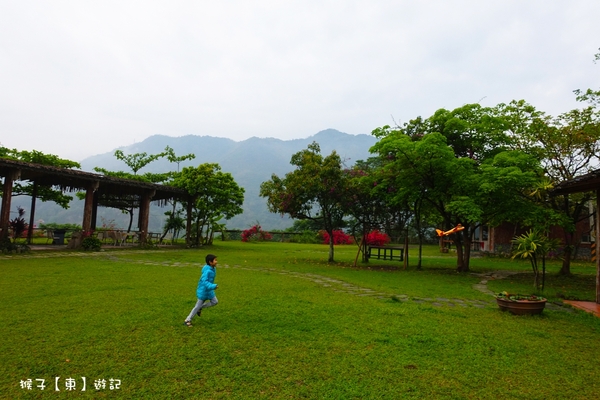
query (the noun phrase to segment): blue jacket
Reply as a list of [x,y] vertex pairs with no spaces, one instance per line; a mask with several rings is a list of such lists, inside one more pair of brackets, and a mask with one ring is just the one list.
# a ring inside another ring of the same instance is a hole
[[216,275],[216,268],[206,265],[202,269],[202,274],[198,284],[197,291],[197,298],[203,300],[207,300],[211,299],[215,296],[214,289],[218,286],[214,282]]

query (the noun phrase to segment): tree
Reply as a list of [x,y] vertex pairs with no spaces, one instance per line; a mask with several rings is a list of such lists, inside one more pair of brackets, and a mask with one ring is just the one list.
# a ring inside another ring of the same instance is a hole
[[[176,199],[172,199],[172,211],[164,212],[168,219],[163,230],[163,234],[160,240],[162,242],[169,231],[173,231],[173,242],[176,238],[179,231],[186,227],[180,215],[183,210],[176,211],[177,202]],[[171,147],[167,146],[165,149],[166,156],[169,162],[178,164],[176,173],[180,173],[180,166],[181,162],[194,159],[195,155],[191,153],[183,156],[177,156]]]
[[[520,153],[507,154],[503,152],[509,143],[509,138],[502,133],[506,126],[504,120],[494,115],[492,109],[484,109],[476,105],[467,105],[453,111],[439,110],[430,118],[424,121],[419,120],[419,135],[414,135],[415,130],[404,127],[379,129],[373,133],[382,136],[380,140],[370,151],[379,154],[383,164],[382,176],[397,189],[390,194],[389,201],[399,202],[403,201],[413,205],[414,212],[430,214],[433,210],[442,222],[444,230],[461,224],[465,229],[452,235],[457,251],[457,271],[462,272],[469,271],[470,251],[473,232],[479,225],[510,218],[516,204],[522,204],[531,186],[541,178],[541,171],[535,160]],[[412,132],[410,136],[404,132]]]
[[[595,90],[588,88],[585,92],[580,89],[574,90],[577,100],[582,102],[586,102],[593,106],[600,106],[600,90]],[[596,63],[600,60],[600,47],[599,52],[595,54],[593,62]]]
[[194,238],[187,237],[188,245],[198,246],[202,244],[210,244],[213,230],[221,219],[229,219],[243,212],[242,206],[244,199],[244,189],[238,186],[231,174],[222,172],[220,166],[215,163],[205,163],[195,167],[187,167],[182,169],[181,173],[175,176],[172,185],[185,190],[192,198],[192,217],[194,221]]
[[507,149],[508,139],[506,132],[506,121],[500,116],[496,115],[493,108],[483,107],[478,104],[467,104],[453,110],[438,109],[420,129],[426,133],[437,132],[446,137],[447,143],[453,150],[456,157],[461,158],[467,157],[479,163]]
[[276,213],[287,214],[294,219],[308,219],[319,223],[324,230],[330,235],[328,262],[334,262],[334,254],[333,231],[343,223],[344,212],[340,203],[344,185],[344,177],[341,159],[334,150],[329,156],[323,157],[320,153],[319,143],[313,142],[308,148],[292,155],[290,163],[297,168],[281,178],[273,174],[270,180],[262,183],[260,189],[260,196],[267,198],[267,204],[270,211]]
[[370,150],[386,160],[381,174],[388,177],[385,186],[392,184],[399,189],[395,194],[396,201],[406,197],[406,193],[411,193],[436,210],[447,227],[453,226],[460,223],[466,227],[467,232],[462,242],[460,234],[456,234],[454,240],[457,247],[457,270],[462,271],[468,271],[470,227],[468,221],[477,220],[478,216],[477,210],[466,205],[471,205],[467,193],[473,193],[473,187],[470,180],[474,173],[474,162],[469,158],[456,158],[453,151],[447,144],[446,138],[438,133],[428,133],[421,140],[413,141],[401,131],[395,131],[382,139]]
[[498,106],[498,111],[510,117],[512,129],[512,146],[533,155],[540,161],[549,182],[546,189],[538,192],[538,200],[552,210],[562,214],[564,218],[557,220],[563,229],[564,253],[560,274],[570,275],[570,264],[577,239],[575,235],[575,225],[581,220],[587,217],[587,206],[593,195],[591,192],[573,194],[553,195],[549,189],[554,185],[587,173],[594,169],[600,159],[600,113],[592,106],[581,109],[575,109],[555,117],[548,116],[522,101]]
[[169,231],[173,231],[172,242],[173,244],[178,237],[180,231],[185,230],[186,226],[185,220],[181,215],[183,210],[179,209],[173,215],[171,211],[165,212],[167,219],[163,228],[163,234],[160,240],[162,242]]
[[[157,183],[164,182],[172,178],[173,173],[146,173],[142,175],[137,175],[138,171],[157,159],[167,156],[172,154],[172,150],[167,146],[165,150],[161,153],[153,155],[149,155],[145,152],[125,155],[122,150],[116,150],[114,155],[117,159],[122,161],[131,169],[132,173],[120,171],[109,171],[103,168],[98,167],[94,167],[95,171],[107,176],[125,179],[129,179],[152,183]],[[129,215],[129,223],[127,231],[131,231],[133,220],[133,212],[136,200],[133,196],[129,198],[121,198],[119,202],[115,203],[116,208]]]
[[[544,234],[538,230],[531,229],[525,234],[515,237],[513,242],[516,246],[512,258],[520,257],[529,259],[531,264],[534,275],[534,287],[538,292],[544,290],[546,270],[546,258],[549,252],[555,249],[558,245],[558,240],[550,239]],[[541,262],[541,272],[540,269],[540,260]]]
[[377,158],[371,158],[365,161],[357,161],[352,168],[344,170],[345,178],[345,185],[343,195],[339,198],[345,214],[351,217],[352,231],[360,233],[360,240],[356,240],[360,248],[354,264],[358,260],[358,254],[362,254],[362,262],[368,262],[367,251],[368,244],[366,239],[369,232],[375,229],[386,230],[389,235],[392,230],[403,230],[407,217],[406,208],[389,201],[389,193],[397,191],[395,187],[386,185],[379,173],[382,162]]

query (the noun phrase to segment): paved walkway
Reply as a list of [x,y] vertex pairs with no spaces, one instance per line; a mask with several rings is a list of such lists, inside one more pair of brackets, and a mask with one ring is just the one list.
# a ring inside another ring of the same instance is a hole
[[580,301],[564,300],[565,303],[589,313],[590,313],[598,317],[600,317],[600,304],[598,304],[594,302],[584,301]]
[[[433,298],[425,297],[415,297],[400,293],[393,294],[374,290],[333,278],[316,274],[299,272],[270,268],[254,267],[235,265],[231,266],[224,264],[218,268],[230,268],[254,271],[260,271],[279,274],[310,281],[334,291],[364,297],[373,297],[383,299],[390,299],[401,302],[410,302],[418,304],[428,304],[438,307],[468,307],[483,308],[496,305],[494,297],[495,293],[488,288],[487,284],[489,280],[505,279],[510,276],[521,273],[520,271],[507,271],[503,270],[483,273],[471,273],[471,275],[480,277],[481,281],[472,286],[474,290],[490,295],[490,301],[479,300],[437,297]],[[201,268],[205,263],[185,262],[173,262],[167,261],[159,262],[147,260],[135,260],[123,259],[118,256],[132,254],[139,255],[144,253],[153,254],[167,252],[164,250],[122,250],[111,252],[38,252],[15,256],[9,255],[0,256],[0,259],[17,257],[22,258],[47,258],[70,257],[104,257],[111,261],[118,261],[148,265],[174,267],[192,267]],[[575,311],[571,307],[553,303],[546,303],[546,309],[569,312]]]

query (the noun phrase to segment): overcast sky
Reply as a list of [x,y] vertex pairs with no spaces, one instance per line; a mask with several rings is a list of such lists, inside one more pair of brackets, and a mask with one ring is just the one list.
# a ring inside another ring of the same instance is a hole
[[0,0],[0,144],[23,151],[34,149],[76,160],[139,142],[152,135],[207,135],[243,140],[253,136],[286,139],[305,138],[330,127],[351,134],[369,134],[375,127],[429,115],[439,108],[453,109],[469,102],[490,106],[522,98],[552,116],[582,106],[574,100],[573,89],[600,88],[600,65],[592,61],[600,46],[600,1],[507,0],[503,1],[384,1],[376,0],[226,1],[32,1]]

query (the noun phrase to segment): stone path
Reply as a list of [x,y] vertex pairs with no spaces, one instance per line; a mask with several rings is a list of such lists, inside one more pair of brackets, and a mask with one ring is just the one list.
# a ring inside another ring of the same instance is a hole
[[[490,290],[487,286],[487,282],[490,280],[505,279],[513,275],[518,274],[522,272],[516,271],[510,271],[503,270],[499,271],[495,271],[487,273],[472,273],[471,275],[477,276],[483,279],[478,283],[473,285],[473,289],[477,290],[483,293],[495,296],[496,293]],[[559,304],[547,302],[545,308],[548,309],[558,311],[572,312],[574,311],[571,307],[563,306]]]
[[[405,294],[392,294],[363,287],[337,279],[316,274],[290,271],[278,269],[232,265],[223,265],[218,268],[229,268],[274,273],[289,276],[300,279],[308,280],[321,286],[340,293],[345,293],[362,297],[373,297],[381,299],[390,299],[401,302],[410,302],[418,304],[429,304],[436,307],[467,307],[484,308],[496,304],[493,297],[495,293],[488,288],[487,284],[489,280],[505,279],[521,272],[517,271],[496,271],[484,273],[474,273],[470,274],[481,278],[481,281],[473,285],[473,289],[491,296],[490,301],[437,297],[433,298],[425,297],[412,297]],[[108,252],[34,253],[15,256],[21,258],[47,258],[70,257],[102,257],[114,262],[124,262],[158,266],[177,267],[192,267],[201,268],[205,263],[189,262],[174,262],[166,261],[160,262],[144,260],[132,260],[119,258],[120,255],[128,255],[133,254],[138,255],[146,253],[153,254],[167,252],[159,250],[140,250],[130,251],[125,250],[116,252]],[[573,312],[573,308],[552,303],[547,303],[546,308],[552,310]],[[0,259],[16,257],[11,255],[0,256]]]

